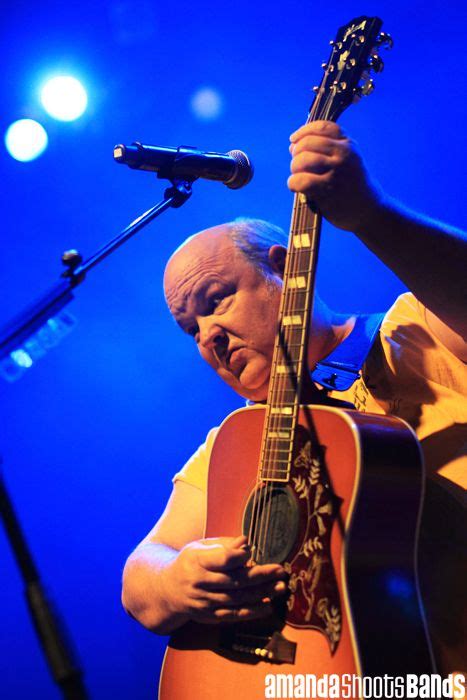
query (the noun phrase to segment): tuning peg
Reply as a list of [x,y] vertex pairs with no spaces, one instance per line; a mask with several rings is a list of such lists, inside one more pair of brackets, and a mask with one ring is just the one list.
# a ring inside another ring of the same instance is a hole
[[387,49],[391,49],[392,48],[394,43],[392,37],[389,33],[383,32],[381,32],[378,36],[376,40],[376,44],[379,46],[383,46]]
[[380,56],[377,54],[372,54],[369,59],[369,60],[368,64],[370,69],[377,73],[379,73],[383,71],[384,67],[384,63]]
[[368,96],[369,95],[374,91],[375,87],[374,81],[371,79],[369,79],[361,86],[360,91],[360,95],[364,96]]

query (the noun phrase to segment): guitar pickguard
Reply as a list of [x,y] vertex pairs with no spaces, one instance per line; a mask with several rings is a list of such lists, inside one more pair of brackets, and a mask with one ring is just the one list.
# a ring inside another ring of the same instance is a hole
[[284,565],[289,575],[289,585],[290,595],[287,602],[287,623],[296,627],[317,629],[327,636],[332,654],[334,653],[341,637],[342,617],[338,586],[331,556],[331,533],[339,512],[339,499],[333,494],[326,471],[324,452],[319,446],[313,446],[308,431],[300,425],[296,434],[290,479],[289,484],[294,491],[300,507],[301,532],[298,546],[285,561]]

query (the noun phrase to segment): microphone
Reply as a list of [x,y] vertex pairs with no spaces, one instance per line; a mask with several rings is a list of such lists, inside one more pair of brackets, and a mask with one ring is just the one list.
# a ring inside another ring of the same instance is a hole
[[116,145],[113,154],[116,161],[127,165],[131,168],[136,169],[157,172],[158,178],[173,180],[175,179],[193,181],[198,178],[221,181],[228,187],[232,189],[238,189],[249,183],[253,176],[254,170],[253,165],[246,154],[238,150],[232,150],[225,154],[213,152],[200,151],[194,147],[182,146],[177,148],[147,145],[135,142],[130,146]]

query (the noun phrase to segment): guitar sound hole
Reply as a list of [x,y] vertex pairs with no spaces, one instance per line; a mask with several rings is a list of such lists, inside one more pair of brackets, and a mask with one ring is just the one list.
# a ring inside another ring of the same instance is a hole
[[243,520],[243,534],[247,536],[252,547],[252,558],[257,564],[274,563],[280,563],[286,560],[295,543],[298,534],[299,522],[299,508],[293,492],[288,486],[274,485],[268,483],[253,491],[249,498]]

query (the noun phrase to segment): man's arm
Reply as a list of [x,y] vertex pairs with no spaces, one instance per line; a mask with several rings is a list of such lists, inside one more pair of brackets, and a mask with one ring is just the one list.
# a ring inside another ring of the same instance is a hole
[[385,195],[371,179],[354,145],[334,122],[317,121],[304,126],[291,136],[292,170],[288,183],[291,190],[305,193],[309,199],[315,201],[326,218],[337,227],[351,231],[396,274],[428,309],[427,321],[435,334],[443,344],[461,359],[466,360],[467,316],[465,312],[466,295],[467,237],[462,231],[411,211],[395,200]]
[[205,623],[216,623],[261,618],[271,613],[270,599],[285,592],[285,570],[280,565],[246,566],[250,556],[244,536],[202,539],[205,514],[205,495],[198,489],[181,481],[177,481],[164,513],[154,528],[129,557],[123,573],[122,603],[126,610],[147,628],[159,634],[168,634],[191,619]]
[[[167,634],[187,620],[188,616],[177,613],[171,600],[170,569],[179,552],[185,545],[202,537],[204,518],[204,495],[200,490],[183,482],[178,481],[159,521],[128,558],[123,572],[122,591],[122,603],[127,612],[149,629],[156,631],[161,634]],[[179,512],[185,516],[178,516]]]

